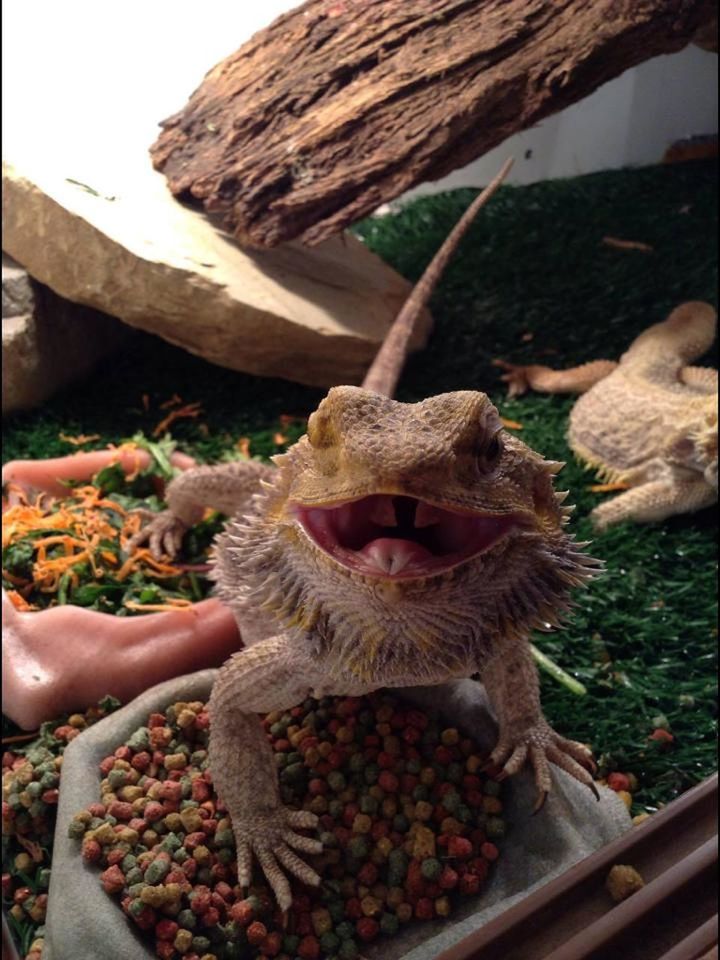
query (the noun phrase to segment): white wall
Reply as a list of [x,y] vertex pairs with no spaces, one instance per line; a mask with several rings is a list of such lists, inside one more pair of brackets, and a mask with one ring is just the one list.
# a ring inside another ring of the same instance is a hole
[[[207,70],[272,19],[295,4],[286,0],[192,0],[3,0],[3,153],[6,158],[56,164],[66,175],[78,179],[102,169],[109,180],[116,176],[126,181],[132,168],[147,165],[147,147],[155,138],[159,121],[182,107]],[[527,182],[623,166],[658,162],[669,143],[686,136],[717,132],[717,56],[691,46],[677,54],[657,58],[628,71],[584,100],[508,141],[477,161],[440,182],[419,187],[421,192],[463,185],[483,185],[510,152],[517,158],[510,182]]]

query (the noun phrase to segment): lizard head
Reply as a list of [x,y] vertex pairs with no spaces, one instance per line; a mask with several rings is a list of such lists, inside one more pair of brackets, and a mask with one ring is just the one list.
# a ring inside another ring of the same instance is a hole
[[418,403],[401,403],[368,390],[346,386],[332,389],[309,420],[307,433],[293,454],[284,520],[295,524],[309,548],[321,551],[330,562],[371,580],[399,581],[437,577],[480,556],[513,534],[562,526],[563,512],[553,493],[547,463],[504,431],[498,412],[483,392],[460,391],[433,397]]
[[569,511],[552,485],[560,464],[546,460],[503,429],[496,409],[483,393],[459,390],[416,403],[401,403],[360,387],[333,388],[309,420],[307,435],[276,459],[277,475],[265,485],[250,516],[234,519],[216,545],[221,597],[239,610],[248,600],[324,658],[328,670],[339,669],[363,680],[418,682],[433,676],[439,664],[462,675],[478,646],[500,632],[504,636],[526,635],[531,628],[554,626],[568,605],[569,590],[595,574],[597,565],[565,531]]

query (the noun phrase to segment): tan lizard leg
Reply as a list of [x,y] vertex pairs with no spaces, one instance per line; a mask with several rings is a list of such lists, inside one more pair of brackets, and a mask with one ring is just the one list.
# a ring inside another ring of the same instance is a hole
[[684,384],[702,394],[718,394],[718,371],[712,368],[705,367],[685,366],[680,373],[680,379]]
[[261,481],[273,477],[273,467],[254,461],[234,461],[213,466],[202,466],[180,473],[169,485],[166,492],[167,510],[157,514],[147,511],[137,511],[151,521],[133,537],[128,545],[131,550],[147,542],[151,551],[157,558],[164,554],[172,558],[179,552],[183,536],[188,528],[201,519],[204,508],[210,507],[228,515],[232,515],[242,509],[259,490]]
[[628,520],[636,522],[646,522],[661,521],[675,514],[697,511],[716,502],[718,492],[702,480],[674,483],[667,479],[653,481],[637,486],[594,508],[590,515],[596,529],[602,530],[614,524]]
[[602,360],[592,361],[579,366],[558,371],[544,365],[515,365],[499,359],[492,360],[494,365],[506,371],[500,378],[508,384],[508,396],[516,396],[524,394],[528,389],[548,393],[585,392],[596,383],[610,374],[617,366],[616,361]]
[[528,761],[533,767],[538,794],[535,810],[540,810],[551,787],[550,763],[559,766],[580,782],[588,786],[598,796],[591,773],[595,768],[591,751],[581,743],[563,738],[553,730],[542,715],[537,674],[528,643],[514,641],[500,646],[483,667],[481,677],[496,713],[499,725],[499,740],[490,757],[492,764],[502,765],[505,773],[509,775],[516,774]]
[[318,818],[308,811],[293,811],[283,805],[280,798],[274,758],[257,713],[288,709],[303,701],[310,693],[311,687],[291,660],[286,640],[281,637],[272,637],[234,655],[220,670],[212,690],[209,706],[210,717],[209,764],[215,786],[230,815],[237,848],[238,884],[246,889],[251,880],[253,854],[262,869],[283,912],[290,908],[291,894],[285,871],[291,872],[307,884],[317,885],[321,878],[294,852],[319,853],[322,848],[320,842],[297,833],[297,828],[313,828]]

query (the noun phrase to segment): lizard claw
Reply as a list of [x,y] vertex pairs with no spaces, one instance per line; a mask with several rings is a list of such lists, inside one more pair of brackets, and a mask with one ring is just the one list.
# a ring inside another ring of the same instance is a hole
[[322,852],[322,844],[318,840],[295,833],[291,827],[309,828],[317,826],[318,817],[308,811],[297,811],[279,808],[247,824],[240,823],[233,829],[238,839],[237,850],[238,882],[241,888],[249,887],[252,875],[252,859],[254,855],[275,895],[278,904],[284,915],[289,909],[293,900],[286,872],[291,873],[307,885],[318,886],[322,880],[317,872],[302,860],[295,851],[311,854]]
[[527,372],[528,367],[524,365],[515,365],[501,359],[493,359],[491,364],[505,371],[499,379],[508,384],[508,397],[520,396],[525,393],[529,388]]
[[540,811],[552,786],[550,763],[562,768],[575,779],[589,788],[599,802],[600,797],[592,775],[598,771],[590,751],[584,744],[561,737],[542,719],[518,738],[511,738],[504,733],[490,758],[491,763],[501,764],[504,775],[508,776],[517,773],[528,761],[533,767],[538,794],[533,810],[533,815]]
[[187,525],[170,511],[166,510],[158,514],[141,508],[132,512],[151,521],[128,540],[127,549],[129,553],[146,542],[152,554],[159,559],[164,555],[174,559],[180,551],[183,537],[187,529]]

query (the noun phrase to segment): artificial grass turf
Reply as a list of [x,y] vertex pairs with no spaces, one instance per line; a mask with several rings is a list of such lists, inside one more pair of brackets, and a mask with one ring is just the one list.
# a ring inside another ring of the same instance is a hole
[[[604,769],[632,771],[640,780],[635,809],[653,809],[712,772],[716,764],[716,518],[714,510],[646,527],[624,525],[594,536],[586,516],[599,497],[586,491],[594,476],[574,462],[563,437],[572,398],[530,395],[506,401],[492,357],[567,366],[599,357],[616,358],[638,333],[685,299],[707,300],[716,305],[717,165],[712,161],[597,174],[517,188],[503,187],[469,232],[431,302],[436,325],[428,348],[410,359],[397,398],[409,401],[453,389],[482,389],[489,392],[504,416],[523,423],[521,438],[550,458],[569,461],[557,481],[577,506],[573,528],[580,539],[594,539],[591,551],[606,562],[606,573],[576,595],[577,606],[563,631],[534,638],[540,647],[588,687],[581,698],[543,677],[543,709],[560,733],[592,743]],[[167,412],[159,407],[174,394],[203,404],[203,417],[178,420],[171,428],[181,447],[210,463],[234,448],[240,437],[248,437],[252,454],[266,456],[284,449],[277,433],[291,441],[303,432],[303,420],[322,397],[321,391],[222,370],[152,337],[140,335],[92,377],[39,409],[4,421],[4,459],[54,456],[76,450],[58,434],[100,434],[85,450],[151,430]],[[415,280],[476,192],[468,189],[417,199],[387,217],[366,220],[355,228],[368,245],[408,278]],[[601,244],[605,235],[651,244],[653,251],[621,250]],[[647,738],[659,726],[667,727],[675,738],[670,746]],[[289,424],[280,417],[289,413],[300,418]]]

